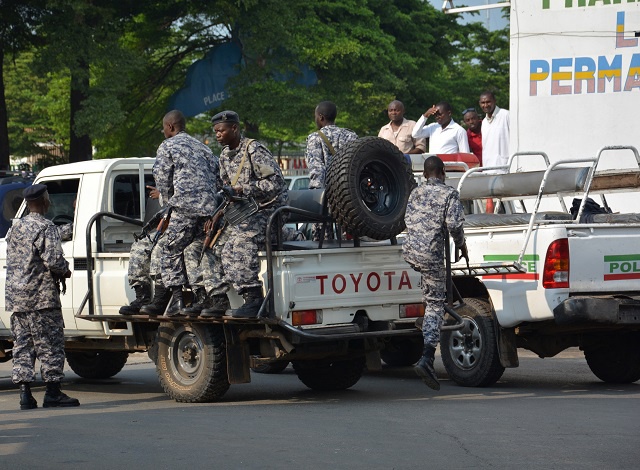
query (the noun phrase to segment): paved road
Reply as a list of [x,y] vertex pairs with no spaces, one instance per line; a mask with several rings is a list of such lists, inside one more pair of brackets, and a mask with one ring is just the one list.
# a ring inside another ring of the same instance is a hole
[[[352,469],[466,468],[571,469],[637,469],[640,465],[640,384],[617,386],[604,385],[591,374],[580,352],[572,350],[552,359],[538,359],[522,353],[520,369],[507,370],[498,385],[484,389],[462,388],[445,379],[440,394],[429,391],[409,368],[390,369],[368,374],[350,390],[338,393],[320,393],[305,389],[290,368],[278,376],[254,375],[251,384],[232,386],[222,402],[191,405],[176,403],[165,396],[157,382],[153,366],[144,355],[137,354],[116,378],[100,382],[87,381],[69,373],[65,391],[81,400],[81,408],[18,411],[17,392],[8,378],[9,364],[0,364],[0,469],[44,468],[69,469],[270,468],[299,469],[347,468]],[[41,383],[35,389],[36,398],[41,402],[44,388]],[[447,377],[439,359],[436,367],[441,377]]]

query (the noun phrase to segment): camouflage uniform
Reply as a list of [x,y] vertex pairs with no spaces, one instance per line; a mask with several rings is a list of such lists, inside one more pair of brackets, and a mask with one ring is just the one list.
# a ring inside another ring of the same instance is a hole
[[444,314],[445,290],[445,278],[446,274],[443,255],[445,246],[445,229],[448,229],[457,247],[464,245],[464,232],[463,227],[464,215],[458,192],[435,178],[429,178],[425,183],[413,190],[408,201],[405,217],[407,235],[403,245],[403,257],[410,265],[421,272],[421,284],[425,309],[425,316],[423,325],[424,345],[436,347],[440,338],[440,329]]
[[[309,172],[310,182],[309,189],[321,189],[325,187],[325,182],[326,170],[330,163],[332,156],[328,147],[317,131],[307,136],[306,149],[306,161]],[[332,124],[326,126],[321,129],[333,147],[336,152],[344,145],[358,138],[357,134],[348,129],[338,127]]]
[[184,258],[186,271],[190,286],[193,290],[203,286],[208,294],[213,290],[213,283],[212,279],[213,275],[211,259],[211,250],[206,250],[201,262],[200,257],[204,243],[204,237],[198,237],[185,249]]
[[7,310],[13,312],[11,319],[11,328],[14,339],[12,379],[14,383],[35,381],[35,358],[40,359],[42,379],[47,383],[60,382],[64,376],[64,327],[57,278],[63,277],[69,270],[69,263],[64,259],[58,227],[38,213],[31,213],[20,219],[13,220],[13,225],[7,234],[7,263],[5,301]]
[[[326,171],[333,156],[330,150],[318,132],[314,132],[307,137],[305,156],[310,178],[309,189],[321,189],[325,188],[325,183]],[[333,147],[336,153],[341,147],[358,138],[357,134],[348,129],[338,127],[335,125],[327,125],[321,129]],[[312,236],[313,240],[319,240],[321,231],[322,224],[315,223],[312,227]],[[327,226],[324,238],[328,240],[334,239],[333,226]]]
[[156,233],[155,230],[149,234],[149,238],[146,237],[136,241],[131,245],[128,272],[128,281],[130,286],[145,284],[150,284],[152,279],[158,279],[161,273],[160,264],[160,258],[165,242],[164,236],[160,237],[155,247],[152,247],[152,241]]
[[267,219],[275,209],[286,204],[288,200],[288,194],[283,176],[278,164],[267,148],[257,141],[251,141],[242,137],[237,149],[230,150],[228,146],[223,149],[220,158],[220,172],[221,184],[231,186],[239,169],[243,154],[248,151],[238,179],[234,186],[242,186],[243,196],[254,198],[258,204],[267,206],[242,222],[226,230],[228,239],[223,243],[218,242],[214,251],[215,256],[221,257],[222,271],[217,266],[214,293],[222,293],[227,291],[229,283],[240,293],[249,288],[263,286],[258,276],[259,270],[258,252],[264,245]]
[[204,238],[203,228],[204,220],[214,212],[216,207],[215,196],[217,189],[218,160],[207,146],[182,131],[172,137],[168,138],[159,146],[153,171],[155,181],[162,198],[172,209],[170,223],[163,237],[166,239],[161,261],[163,283],[167,288],[187,285],[187,280],[184,264],[184,250],[198,237]]

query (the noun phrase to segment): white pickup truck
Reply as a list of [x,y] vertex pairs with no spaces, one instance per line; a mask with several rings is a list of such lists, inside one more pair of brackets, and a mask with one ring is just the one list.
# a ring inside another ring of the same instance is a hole
[[[47,216],[56,223],[74,223],[73,239],[63,242],[63,250],[74,271],[62,300],[68,364],[80,377],[107,378],[121,371],[130,352],[147,351],[156,363],[159,379],[167,394],[178,401],[193,402],[211,401],[222,397],[231,384],[250,382],[250,368],[270,365],[276,368],[291,363],[302,382],[313,389],[332,390],[349,388],[358,381],[365,367],[380,367],[382,357],[388,363],[411,364],[420,357],[422,340],[414,320],[422,315],[419,277],[404,261],[395,237],[404,229],[403,215],[408,195],[415,183],[409,164],[394,146],[379,138],[360,139],[329,175],[335,198],[341,201],[342,221],[352,232],[382,240],[373,242],[350,240],[284,242],[281,238],[260,255],[266,300],[258,320],[171,318],[138,315],[123,317],[117,311],[135,297],[126,280],[130,246],[149,214],[146,207],[145,186],[152,183],[152,159],[98,160],[46,168],[35,180],[48,186],[52,206]],[[288,222],[318,220],[330,223],[322,191],[290,191],[291,208],[281,210],[280,215],[290,211]],[[0,359],[10,360],[11,334],[3,294],[0,298]],[[0,262],[6,259],[6,243],[0,238]],[[232,294],[232,307],[240,306],[241,299]],[[0,292],[4,292],[4,276],[0,274]],[[23,204],[16,217],[26,214]],[[343,206],[348,197],[351,207]]]
[[[442,358],[449,375],[456,383],[467,386],[486,386],[495,383],[507,367],[518,367],[517,348],[525,348],[543,357],[551,357],[570,347],[581,347],[592,372],[604,382],[629,383],[640,380],[640,214],[601,213],[586,218],[585,203],[589,195],[600,195],[602,206],[607,207],[607,195],[640,191],[640,157],[635,147],[605,147],[593,158],[550,162],[544,153],[515,154],[505,168],[471,168],[461,178],[448,183],[457,186],[464,202],[477,213],[466,216],[465,230],[471,263],[470,269],[454,267],[454,283],[459,293],[477,307],[472,315],[463,314],[465,328],[443,333],[441,347]],[[638,164],[637,169],[596,171],[601,159],[617,157],[624,151],[633,154]],[[519,172],[515,167],[522,158],[540,160],[546,170]],[[501,213],[483,214],[482,203],[488,198],[493,198]],[[582,200],[577,217],[573,218],[568,210],[574,197]],[[509,172],[495,175],[496,170]]]

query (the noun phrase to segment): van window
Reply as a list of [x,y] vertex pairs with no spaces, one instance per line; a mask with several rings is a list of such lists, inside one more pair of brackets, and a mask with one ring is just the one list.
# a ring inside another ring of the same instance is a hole
[[[113,198],[112,205],[114,213],[136,219],[141,219],[140,207],[139,178],[138,173],[133,174],[120,174],[115,177],[113,185]],[[145,186],[149,185],[154,186],[153,175],[145,174]]]

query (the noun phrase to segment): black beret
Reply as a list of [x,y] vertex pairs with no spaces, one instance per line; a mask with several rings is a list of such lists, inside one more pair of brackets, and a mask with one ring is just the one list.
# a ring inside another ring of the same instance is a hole
[[213,116],[211,120],[212,126],[215,126],[216,124],[225,122],[232,123],[239,123],[239,115],[233,111],[228,110],[219,113]]
[[24,189],[23,194],[24,199],[28,201],[33,201],[38,199],[44,195],[47,190],[47,186],[43,184],[34,184]]

